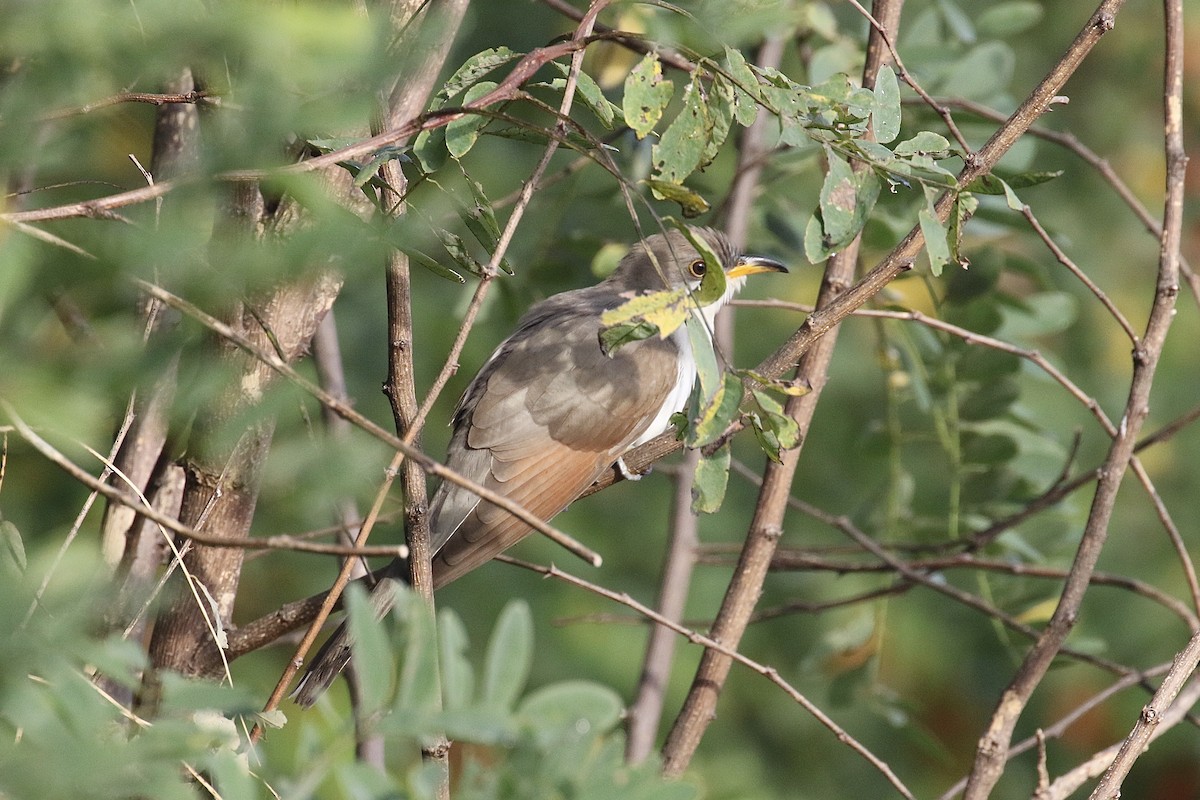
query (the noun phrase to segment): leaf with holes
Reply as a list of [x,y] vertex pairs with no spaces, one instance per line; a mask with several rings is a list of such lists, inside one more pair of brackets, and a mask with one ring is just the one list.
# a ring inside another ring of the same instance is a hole
[[726,71],[734,86],[732,101],[734,116],[740,126],[749,127],[757,118],[758,103],[763,99],[756,74],[750,68],[741,52],[727,46],[725,50]]
[[703,88],[696,73],[685,91],[683,107],[662,135],[660,142],[652,147],[652,161],[657,179],[680,184],[699,167],[713,132],[713,124]]
[[625,82],[622,105],[623,115],[626,123],[635,133],[638,139],[643,138],[651,132],[660,119],[673,94],[673,83],[663,78],[661,65],[654,53],[648,53],[631,72]]
[[513,51],[506,47],[486,49],[470,58],[446,81],[432,103],[432,108],[441,108],[453,97],[473,85],[482,77],[498,67],[523,56],[525,54]]

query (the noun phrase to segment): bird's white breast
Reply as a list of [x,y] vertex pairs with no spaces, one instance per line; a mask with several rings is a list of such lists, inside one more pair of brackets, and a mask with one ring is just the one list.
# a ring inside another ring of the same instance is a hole
[[[656,437],[670,428],[670,418],[674,413],[684,410],[692,392],[697,376],[691,341],[686,326],[681,326],[670,335],[679,351],[676,382],[665,402],[644,433],[631,444],[630,448],[636,447]],[[742,276],[728,282],[725,295],[715,302],[697,311],[704,318],[702,327],[705,333],[706,346],[712,348],[712,333],[717,313],[741,288],[745,280]]]

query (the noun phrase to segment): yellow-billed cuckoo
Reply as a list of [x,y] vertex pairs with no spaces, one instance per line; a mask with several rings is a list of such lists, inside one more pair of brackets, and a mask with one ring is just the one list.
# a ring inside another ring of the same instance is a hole
[[[696,288],[710,265],[681,232],[652,235],[631,249],[608,278],[593,287],[559,293],[533,306],[519,321],[516,331],[497,348],[464,393],[455,414],[446,463],[449,468],[511,499],[547,521],[562,511],[628,451],[667,430],[670,416],[685,407],[697,375],[690,340],[683,326],[665,338],[654,337],[632,342],[608,354],[600,346],[601,315],[636,295],[686,286]],[[532,531],[526,523],[459,486],[443,482],[430,504],[434,587],[441,586],[492,559]],[[696,230],[719,257],[726,273],[726,293],[714,303],[695,310],[706,318],[705,330],[710,331],[715,313],[740,289],[747,274],[787,270],[773,259],[738,254],[724,234],[707,228]],[[349,635],[344,622],[317,654],[293,696],[301,705],[311,705],[350,660]],[[376,609],[383,612],[393,591],[385,579],[375,588]],[[407,572],[395,564],[387,573],[395,578]]]

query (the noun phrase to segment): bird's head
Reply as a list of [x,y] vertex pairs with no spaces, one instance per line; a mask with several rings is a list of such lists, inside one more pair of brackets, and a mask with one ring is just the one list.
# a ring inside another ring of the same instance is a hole
[[[641,291],[659,291],[686,286],[693,289],[698,287],[709,269],[714,268],[709,259],[704,257],[681,231],[671,230],[665,233],[655,234],[634,246],[622,260],[610,279],[626,290]],[[739,290],[749,275],[766,272],[787,273],[786,267],[775,259],[739,253],[725,234],[711,228],[693,228],[693,234],[702,238],[720,261],[726,277],[726,294],[717,303],[722,305]]]

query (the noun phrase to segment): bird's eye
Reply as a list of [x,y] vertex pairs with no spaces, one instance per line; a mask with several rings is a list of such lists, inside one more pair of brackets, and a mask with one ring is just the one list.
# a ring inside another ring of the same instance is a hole
[[700,279],[705,275],[707,268],[705,261],[702,259],[696,259],[689,264],[688,269],[689,274],[696,279]]

